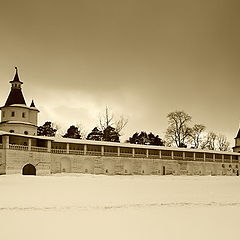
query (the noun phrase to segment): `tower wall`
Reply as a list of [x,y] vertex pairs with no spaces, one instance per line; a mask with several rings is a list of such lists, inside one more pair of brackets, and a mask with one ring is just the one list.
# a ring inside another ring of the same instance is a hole
[[12,105],[12,106],[5,107],[1,109],[2,112],[1,117],[2,115],[1,120],[2,122],[13,121],[17,121],[25,123],[29,123],[30,121],[29,122],[30,115],[30,111],[28,107],[24,106],[16,106]]
[[37,135],[37,126],[32,125],[28,124],[14,123],[0,123],[0,130],[8,132],[12,132],[21,134],[30,135]]
[[24,106],[12,105],[7,107],[3,107],[1,110],[1,117],[0,130],[22,134],[33,135],[37,135],[37,124],[38,110],[29,108],[30,107]]
[[38,124],[38,110],[34,109],[29,109],[29,122],[32,123],[32,124],[37,126]]
[[240,154],[240,146],[237,146],[233,147],[233,152],[239,152]]
[[235,141],[235,145],[236,147],[240,147],[240,138],[236,138]]

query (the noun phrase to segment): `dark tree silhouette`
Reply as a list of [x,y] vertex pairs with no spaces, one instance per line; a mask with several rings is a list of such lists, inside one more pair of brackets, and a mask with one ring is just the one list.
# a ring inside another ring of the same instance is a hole
[[119,142],[119,135],[117,131],[116,131],[114,127],[108,126],[102,131],[100,131],[96,126],[92,131],[92,132],[88,134],[87,139],[89,140],[102,141]]
[[86,139],[89,140],[102,141],[103,137],[103,135],[102,131],[100,131],[96,126],[88,135]]
[[67,131],[63,137],[68,138],[81,139],[81,137],[80,130],[75,126],[73,125],[69,127]]
[[135,144],[140,144],[147,145],[145,144],[152,145],[164,146],[164,143],[162,139],[157,135],[156,136],[152,133],[150,132],[148,135],[146,132],[142,131],[140,134],[136,132],[137,133],[134,133],[132,137],[131,136],[127,142]]
[[56,135],[57,129],[54,128],[52,122],[48,121],[44,123],[44,125],[38,127],[37,130],[37,135],[40,136],[45,136],[54,137]]
[[132,137],[129,137],[129,140],[127,142],[134,144],[139,144],[138,135],[140,134],[136,132],[137,133],[134,133]]
[[164,146],[164,143],[162,139],[157,135],[155,137],[154,134],[152,138],[149,137],[150,141],[150,145]]
[[108,127],[104,129],[103,134],[103,141],[117,142],[121,142],[119,140],[119,134],[115,129],[114,127],[108,126]]
[[133,136],[129,138],[128,142],[135,144],[148,144],[149,142],[148,136],[146,132],[142,131],[141,132],[140,134],[136,132],[136,133],[133,134]]
[[178,147],[181,148],[187,148],[187,145],[183,143],[180,143]]

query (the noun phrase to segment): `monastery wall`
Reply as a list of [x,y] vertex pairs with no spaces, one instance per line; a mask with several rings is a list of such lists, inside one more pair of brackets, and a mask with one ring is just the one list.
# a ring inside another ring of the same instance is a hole
[[172,160],[164,159],[129,158],[119,157],[93,156],[80,155],[58,154],[51,154],[51,173],[59,173],[63,172],[76,173],[102,174],[111,175],[118,175],[116,174],[125,175],[192,175],[237,175],[239,165],[236,163],[205,162]]
[[52,154],[52,164],[51,168],[53,173],[67,172],[80,173],[98,174],[115,175],[119,174],[123,175],[136,174],[149,175],[154,174],[163,175],[163,167],[165,167],[165,174],[171,174],[178,175],[179,171],[179,164],[175,161],[164,160],[156,159],[152,159],[117,157],[95,156],[78,155],[58,154]]
[[48,175],[52,172],[50,171],[51,163],[51,153],[37,152],[27,151],[21,150],[5,149],[6,153],[6,174],[22,174],[22,170],[25,165],[30,163],[31,164],[36,167],[36,175]]
[[203,151],[198,149],[194,151],[191,149],[178,149],[162,147],[160,148],[152,146],[148,149],[147,146],[137,146],[122,144],[99,142],[77,142],[75,143],[51,141],[53,140],[26,136],[21,136],[10,134],[10,136],[2,136],[0,139],[0,174],[21,174],[26,172],[30,165],[36,175],[46,175],[58,173],[80,173],[95,174],[118,175],[239,175],[239,154],[226,152]]
[[41,152],[29,151],[28,147],[22,146],[22,149],[18,150],[12,149],[0,149],[0,174],[22,174],[23,167],[27,164],[32,164],[36,169],[36,175],[46,175],[58,173],[81,173],[94,174],[117,175],[232,175],[236,176],[239,168],[239,163],[204,162],[189,160],[186,161],[182,160],[157,159],[145,158],[121,157],[107,156],[76,155],[72,154],[59,154],[47,152]]

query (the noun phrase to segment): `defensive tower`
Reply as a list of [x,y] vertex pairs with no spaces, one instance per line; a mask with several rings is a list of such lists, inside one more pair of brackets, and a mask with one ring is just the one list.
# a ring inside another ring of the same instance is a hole
[[1,110],[1,115],[0,130],[9,132],[22,134],[29,135],[37,135],[38,114],[39,110],[35,106],[33,100],[30,107],[27,106],[22,92],[22,84],[24,83],[19,80],[18,71],[17,67],[15,67],[16,72],[14,78],[11,82],[10,80],[11,86],[11,90],[4,106],[0,108]]

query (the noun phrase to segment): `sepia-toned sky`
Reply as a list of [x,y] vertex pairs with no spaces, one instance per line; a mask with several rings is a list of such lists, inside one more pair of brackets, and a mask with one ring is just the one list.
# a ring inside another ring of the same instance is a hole
[[151,131],[163,138],[167,125],[167,113],[176,110],[184,110],[193,117],[193,123],[201,123],[206,125],[208,131],[223,132],[232,143],[239,127],[240,115],[239,103],[240,99],[240,2],[236,0],[125,0],[118,1],[112,0],[20,0],[0,0],[0,104],[4,105],[10,89],[9,81],[14,78],[14,66],[18,66],[20,78],[24,83],[23,92],[29,105],[32,97],[40,111],[39,125],[48,120],[60,124],[63,132],[70,124],[81,123],[88,132],[97,124],[98,114],[108,105],[116,115],[124,114],[130,121],[124,131],[124,140],[137,131]]

